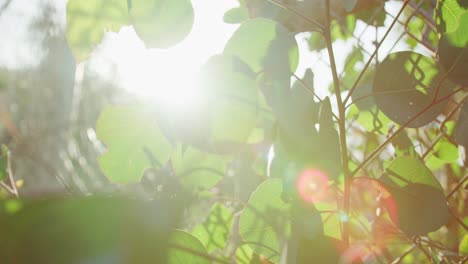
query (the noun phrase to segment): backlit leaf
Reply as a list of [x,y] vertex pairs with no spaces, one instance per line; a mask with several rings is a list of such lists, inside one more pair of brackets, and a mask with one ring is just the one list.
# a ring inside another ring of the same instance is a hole
[[370,132],[376,132],[380,134],[386,134],[390,123],[392,123],[390,119],[380,110],[375,106],[368,110],[360,111],[356,105],[352,105],[349,109],[349,111],[347,114],[350,118],[354,119],[365,129]]
[[144,170],[152,167],[164,165],[168,160],[172,150],[172,146],[160,130],[154,112],[143,106],[107,106],[101,113],[96,126],[96,131],[97,137],[107,145],[108,149],[106,153],[99,158],[99,165],[106,176],[112,181],[119,183],[124,183],[137,182],[142,178]]
[[263,18],[256,18],[244,22],[234,33],[228,42],[225,47],[224,53],[237,56],[242,60],[255,72],[265,71],[268,74],[286,74],[290,76],[289,72],[284,72],[282,66],[289,65],[288,69],[293,72],[297,69],[299,56],[297,44],[293,34],[275,21]]
[[382,63],[377,66],[373,89],[373,93],[377,105],[390,119],[401,125],[413,120],[406,126],[411,127],[420,127],[432,121],[439,115],[446,104],[446,102],[439,103],[434,106],[432,103],[434,99],[438,99],[449,93],[452,88],[451,84],[445,80],[432,59],[417,53],[405,51],[389,54]]
[[233,215],[230,209],[219,203],[213,205],[210,212],[208,216],[202,224],[198,225],[193,229],[191,233],[199,239],[206,247],[208,252],[212,252],[216,249],[221,250],[225,248],[228,242],[228,238],[231,228]]
[[462,239],[459,245],[459,251],[461,254],[468,255],[468,234],[465,234]]
[[187,232],[180,230],[174,230],[171,234],[169,238],[168,245],[168,249],[167,264],[183,264],[187,263],[202,264],[210,264],[211,262],[207,256],[209,256],[206,249],[203,245],[198,239]]
[[182,185],[189,191],[194,192],[208,189],[214,186],[223,176],[225,172],[225,162],[221,156],[198,150],[196,148],[190,147],[183,149],[179,146],[172,156],[172,162],[176,176],[180,179]]
[[3,153],[0,157],[0,181],[1,181],[7,177],[7,156],[4,154]]
[[132,0],[132,6],[130,12],[131,21],[138,35],[144,42],[148,48],[167,48],[172,46],[183,40],[189,33],[192,27],[194,20],[194,11],[190,0]]
[[101,42],[106,31],[112,31],[117,32],[123,26],[129,24],[127,2],[126,0],[71,0],[67,2],[66,33],[68,43],[77,61],[80,62],[88,58],[93,49]]
[[459,20],[462,15],[468,11],[468,6],[460,3],[464,0],[441,0],[437,2],[437,6],[434,14],[437,27],[439,33],[452,32],[456,31],[460,27],[460,22]]
[[466,74],[466,66],[468,62],[468,36],[467,32],[468,28],[468,5],[465,0],[463,5],[463,0],[440,0],[434,13],[438,31],[441,35],[439,45],[438,53],[442,67],[448,72],[448,77],[457,84],[466,85],[468,84],[468,78]]
[[208,62],[202,67],[202,73],[204,84],[204,94],[206,97],[207,108],[211,123],[211,136],[210,140],[216,143],[234,142],[236,143],[245,142],[256,125],[258,108],[258,91],[255,81],[251,75],[250,69],[241,61],[235,57],[228,55],[217,55],[210,58]]
[[390,197],[385,202],[389,211],[392,221],[405,233],[410,236],[417,235],[422,235],[437,230],[448,222],[448,209],[446,199],[444,193],[440,184],[429,169],[419,160],[415,158],[402,157],[396,159],[385,169],[385,173],[379,180],[390,193]]
[[279,253],[282,247],[289,235],[291,226],[289,213],[290,211],[290,205],[284,202],[281,197],[282,189],[282,181],[279,179],[271,179],[266,181],[253,193],[248,202],[240,217],[239,232],[245,241],[255,253],[265,256],[268,259],[278,263],[280,258]]
[[245,7],[237,7],[229,10],[225,13],[223,17],[223,21],[226,23],[233,24],[241,23],[248,19],[249,17],[249,13],[247,8]]
[[343,244],[341,241],[328,237],[324,236],[320,236],[313,239],[300,239],[298,249],[296,263],[328,263],[332,264],[336,263],[340,263],[340,253],[343,249]]

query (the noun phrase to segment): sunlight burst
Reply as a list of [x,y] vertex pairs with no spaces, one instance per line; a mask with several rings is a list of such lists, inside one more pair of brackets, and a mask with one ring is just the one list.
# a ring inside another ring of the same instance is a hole
[[197,15],[191,33],[180,43],[168,49],[147,49],[144,44],[138,37],[132,27],[125,27],[117,34],[107,34],[105,43],[101,50],[103,55],[115,64],[119,83],[128,91],[146,99],[174,107],[189,107],[195,103],[200,95],[197,89],[199,81],[199,69],[207,61],[210,56],[221,53],[225,44],[237,26],[223,23],[222,18],[225,11],[235,6],[236,2],[232,0],[226,1],[200,1],[193,1],[194,8]]

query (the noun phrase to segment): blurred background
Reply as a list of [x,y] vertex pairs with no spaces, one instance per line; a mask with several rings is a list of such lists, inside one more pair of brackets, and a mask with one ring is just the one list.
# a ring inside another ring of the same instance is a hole
[[[186,41],[169,50],[147,50],[132,28],[124,27],[119,33],[107,33],[103,42],[86,62],[76,64],[65,38],[65,18],[66,0],[0,0],[0,127],[1,143],[7,145],[11,150],[15,179],[21,187],[21,194],[27,196],[39,196],[45,194],[83,194],[112,191],[119,187],[109,182],[100,171],[97,161],[98,155],[106,149],[96,138],[94,129],[98,115],[105,105],[127,103],[146,98],[157,101],[186,103],[190,92],[187,88],[193,83],[199,67],[213,54],[221,52],[226,41],[237,26],[223,23],[222,18],[225,11],[236,5],[235,1],[193,1],[197,16],[192,32]],[[177,87],[185,87],[183,91]],[[206,44],[209,37],[210,45]]]
[[[223,22],[224,13],[239,4],[237,0],[194,0],[195,24],[189,36],[182,42],[167,50],[147,49],[131,27],[123,27],[118,33],[106,33],[104,39],[86,62],[76,64],[64,36],[66,0],[0,0],[0,127],[1,143],[8,145],[11,151],[15,178],[19,183],[23,195],[36,196],[46,193],[86,194],[101,191],[105,192],[123,188],[109,182],[100,171],[96,158],[106,149],[96,138],[94,128],[99,113],[106,104],[123,104],[139,100],[187,108],[197,99],[193,88],[197,82],[197,73],[201,65],[212,55],[222,52],[225,44],[238,25]],[[402,6],[402,1],[376,1],[368,1],[373,8],[334,20],[332,34],[344,97],[379,42]],[[389,53],[404,50],[413,50],[434,57],[437,38],[431,12],[436,4],[436,0],[416,0],[411,2],[377,53],[375,65]],[[331,95],[331,75],[325,45],[319,34],[309,32],[296,34],[300,50],[300,60],[296,75],[302,77],[308,68],[314,73],[313,85],[319,98]],[[349,125],[356,129],[355,137],[350,133],[350,146],[360,146],[359,125],[355,122]],[[355,149],[353,153],[357,160],[361,160],[366,151]],[[363,83],[369,87],[372,74],[366,74]],[[394,149],[390,146],[382,155],[392,155]],[[136,185],[124,188],[141,188]],[[376,141],[382,142],[383,136]]]

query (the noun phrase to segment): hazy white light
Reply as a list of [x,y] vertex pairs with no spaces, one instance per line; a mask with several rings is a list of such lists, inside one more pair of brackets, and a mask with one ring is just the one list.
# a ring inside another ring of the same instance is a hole
[[191,33],[180,43],[168,49],[146,49],[143,42],[139,39],[132,27],[125,27],[117,34],[108,34],[98,56],[103,56],[116,65],[117,81],[122,87],[129,91],[145,98],[176,106],[186,106],[194,103],[200,95],[197,90],[198,76],[200,68],[207,60],[211,56],[222,52],[225,44],[238,25],[225,24],[222,19],[225,12],[231,8],[237,6],[236,0],[193,0],[195,15],[195,21]]

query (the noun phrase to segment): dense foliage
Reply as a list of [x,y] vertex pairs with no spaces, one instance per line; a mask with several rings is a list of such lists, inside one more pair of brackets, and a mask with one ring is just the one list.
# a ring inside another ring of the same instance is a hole
[[[225,23],[239,24],[222,53],[212,56],[200,70],[202,85],[192,88],[201,96],[197,105],[181,109],[140,99],[120,100],[120,104],[89,103],[101,112],[95,119],[95,137],[105,145],[96,165],[115,189],[106,192],[90,191],[91,197],[82,197],[73,193],[43,200],[30,199],[15,176],[15,157],[21,155],[16,139],[2,146],[0,178],[1,182],[0,258],[8,263],[76,263],[263,263],[463,263],[468,260],[467,168],[468,164],[468,52],[468,0],[381,1],[377,0],[239,0],[239,6],[225,12]],[[189,0],[69,0],[66,9],[66,41],[76,63],[85,63],[107,32],[118,31],[124,26],[132,26],[147,48],[169,48],[184,40],[190,31],[196,14]],[[331,87],[315,87],[312,65],[300,78],[296,73],[302,55],[299,51],[298,36],[306,36],[311,52],[323,55],[330,69]],[[369,52],[359,40],[345,57],[342,74],[337,65],[338,45],[356,38],[356,21],[365,22],[365,27],[380,30]],[[406,44],[404,51],[381,51],[384,43],[393,42]],[[401,37],[393,40],[389,33],[399,27],[405,29]],[[398,9],[394,15],[388,12],[389,3]],[[91,80],[86,85],[90,87],[99,83]],[[327,96],[319,96],[318,89],[326,92]]]

